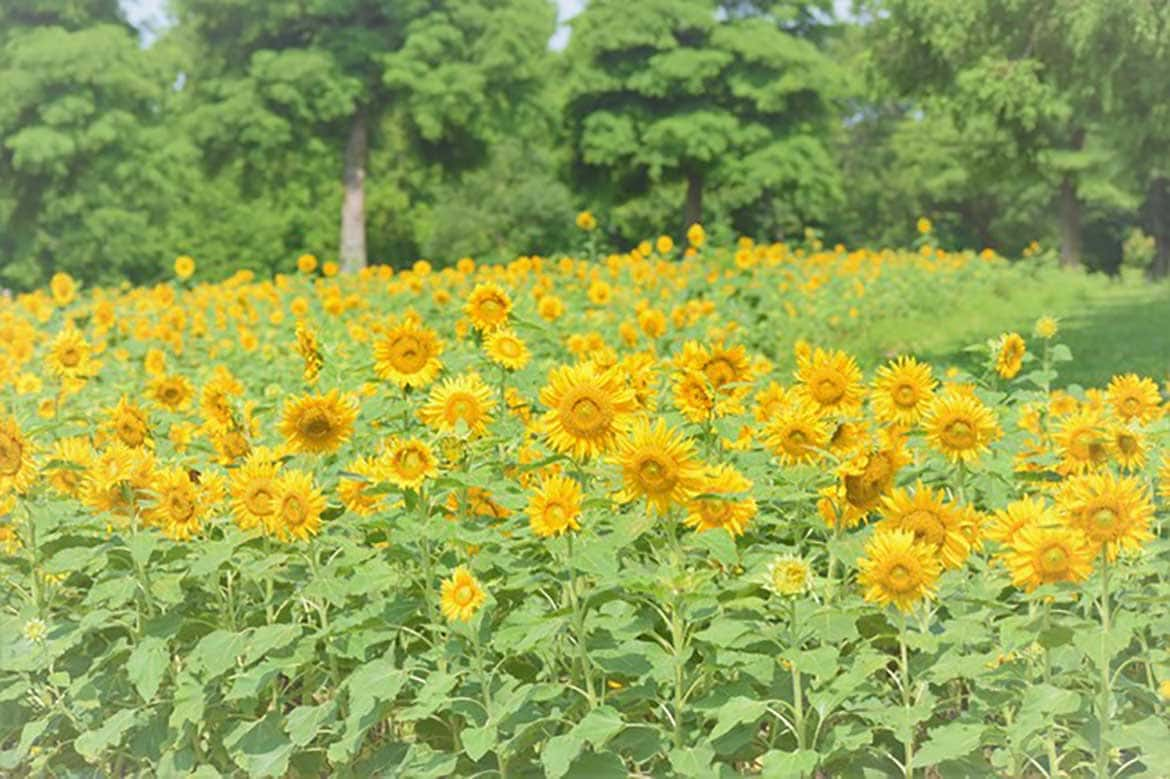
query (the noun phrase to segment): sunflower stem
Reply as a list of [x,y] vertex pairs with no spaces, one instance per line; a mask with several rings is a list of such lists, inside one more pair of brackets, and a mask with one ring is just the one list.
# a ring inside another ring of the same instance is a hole
[[[804,706],[801,673],[795,663],[791,663],[791,672],[793,684],[794,720],[794,727],[797,743],[797,747],[800,751],[805,749]],[[799,642],[797,623],[797,597],[790,597],[789,631],[790,635],[789,641],[791,649],[799,651]]]
[[573,534],[571,530],[567,536],[567,554],[566,565],[569,571],[568,595],[574,618],[574,629],[577,647],[577,662],[580,666],[580,671],[584,679],[590,709],[595,708],[597,704],[597,698],[593,682],[591,665],[586,645],[585,612],[577,594],[577,581],[573,556]]
[[913,752],[914,730],[912,723],[912,711],[913,705],[911,693],[911,677],[908,659],[908,651],[907,632],[909,619],[907,613],[902,613],[899,634],[900,659],[902,678],[901,688],[903,703],[906,713],[906,726],[908,730],[905,736],[904,747],[904,774],[907,779],[913,779]]
[[[1049,764],[1049,776],[1054,778],[1059,775],[1060,758],[1058,751],[1055,724],[1050,724],[1047,734],[1046,745]],[[1052,673],[1051,650],[1045,646],[1044,651],[1044,680],[1047,685],[1052,685]],[[1043,612],[1043,622],[1045,633],[1050,629],[1051,613],[1051,601],[1045,597]]]
[[1098,719],[1097,772],[1099,779],[1109,779],[1110,775],[1109,736],[1111,684],[1110,669],[1111,661],[1109,639],[1111,627],[1110,594],[1110,569],[1107,551],[1103,544],[1101,552],[1101,595],[1099,609],[1102,628],[1100,643],[1100,682]]
[[33,597],[39,619],[44,620],[45,616],[45,598],[43,584],[38,571],[39,557],[36,525],[30,501],[26,500],[20,501],[25,511],[28,530],[30,561],[30,572]]
[[685,668],[686,634],[685,623],[680,612],[680,608],[677,596],[671,607],[671,627],[675,674],[674,685],[673,716],[673,736],[675,747],[681,749],[683,745],[683,735],[682,720],[686,697],[684,672]]

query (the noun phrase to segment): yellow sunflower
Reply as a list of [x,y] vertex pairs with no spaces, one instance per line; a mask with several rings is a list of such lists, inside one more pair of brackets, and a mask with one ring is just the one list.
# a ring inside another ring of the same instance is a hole
[[1093,551],[1081,532],[1073,528],[1053,525],[1031,524],[1019,529],[1001,558],[1011,573],[1013,584],[1030,592],[1042,585],[1065,581],[1080,582],[1088,578],[1093,568]]
[[114,437],[130,448],[148,447],[152,446],[153,442],[147,416],[144,410],[136,404],[129,401],[126,397],[122,397],[119,403],[112,409],[108,410],[108,417],[107,428]]
[[0,497],[9,493],[25,493],[35,482],[39,471],[34,458],[34,445],[24,434],[14,417],[0,419]]
[[703,373],[693,370],[683,370],[672,374],[671,379],[675,407],[691,422],[701,424],[721,416],[720,409],[714,390]]
[[187,540],[199,533],[202,523],[202,517],[208,507],[197,485],[193,482],[187,468],[172,467],[156,471],[151,489],[154,495],[154,503],[144,511],[144,519],[150,524],[161,529],[169,537],[175,540]]
[[1111,449],[1118,464],[1125,471],[1134,472],[1142,470],[1147,462],[1148,447],[1145,436],[1138,427],[1130,425],[1114,426],[1111,432]]
[[416,317],[408,315],[402,323],[386,332],[374,345],[375,371],[380,378],[390,381],[400,387],[420,388],[428,385],[435,380],[443,366],[439,358],[443,350],[443,343],[434,331],[421,325]]
[[1027,349],[1024,339],[1016,332],[1003,334],[996,344],[995,367],[999,376],[1005,379],[1011,379],[1018,375],[1021,369],[1023,360]]
[[799,356],[795,376],[799,383],[794,389],[824,411],[848,415],[857,411],[863,398],[862,374],[853,358],[842,351],[826,351],[817,347],[812,353]]
[[1061,458],[1056,470],[1063,474],[1078,474],[1101,469],[1106,466],[1110,458],[1112,441],[1103,421],[1098,413],[1090,410],[1081,410],[1063,418],[1053,435],[1053,441]]
[[1163,410],[1161,405],[1162,399],[1156,383],[1151,379],[1131,373],[1112,377],[1106,391],[1106,399],[1113,408],[1118,417],[1125,421],[1135,420],[1144,424],[1160,417]]
[[[74,497],[79,496],[85,470],[93,460],[94,453],[89,441],[81,437],[67,437],[54,442],[49,458],[50,464],[45,470],[44,474],[50,486],[63,495]],[[2,458],[3,447],[0,443],[0,458]],[[4,434],[0,431],[0,442]]]
[[80,332],[71,324],[58,333],[50,344],[45,359],[46,370],[52,375],[64,379],[84,379],[96,373],[98,367],[91,359],[91,347]]
[[865,556],[858,561],[859,571],[858,581],[864,589],[864,600],[882,605],[892,604],[902,612],[908,612],[921,600],[933,597],[943,567],[932,547],[918,541],[912,532],[901,530],[876,531],[865,546]]
[[152,378],[149,382],[146,395],[159,405],[174,411],[184,410],[189,406],[194,395],[194,387],[188,379],[180,375],[163,375]]
[[870,399],[875,418],[883,422],[911,425],[917,422],[934,397],[934,390],[938,383],[934,377],[930,366],[908,356],[902,356],[878,369]]
[[882,518],[877,529],[902,530],[911,532],[919,542],[932,548],[945,568],[954,569],[961,567],[970,553],[971,545],[963,526],[967,514],[946,500],[942,491],[936,491],[918,481],[912,490],[896,488],[883,498],[880,510]]
[[493,283],[478,284],[469,296],[464,308],[465,313],[476,329],[482,332],[491,331],[504,325],[507,321],[513,305],[510,297],[504,289]]
[[273,502],[274,509],[269,521],[269,530],[281,540],[290,541],[294,539],[307,540],[319,532],[322,512],[326,509],[326,498],[313,486],[311,474],[299,471],[288,471],[280,476],[276,483],[276,489]]
[[469,432],[478,436],[484,434],[492,420],[492,413],[496,404],[492,391],[482,380],[477,373],[472,372],[461,376],[447,379],[432,389],[427,402],[418,410],[418,416],[423,423],[440,432],[447,433],[456,432],[459,421],[463,423]]
[[621,435],[628,427],[631,416],[637,408],[636,398],[622,380],[620,373],[613,369],[601,370],[589,362],[574,366],[559,366],[550,370],[547,385],[540,390],[539,399],[549,410],[543,414],[539,422],[539,429],[555,451],[568,454],[578,459],[593,457],[612,451]]
[[417,439],[396,437],[388,440],[384,447],[384,451],[379,457],[381,480],[389,482],[402,489],[419,489],[428,478],[433,478],[438,475],[437,461],[431,447],[423,441]]
[[248,455],[248,459],[240,466],[231,470],[229,485],[233,518],[238,526],[245,531],[260,527],[268,529],[274,513],[280,467],[280,461],[270,449],[258,448]]
[[977,398],[970,394],[954,391],[941,393],[929,406],[923,421],[928,442],[938,451],[954,462],[973,462],[989,449],[989,444],[1000,436],[1001,432],[994,413]]
[[458,566],[449,579],[444,580],[441,585],[440,604],[442,614],[450,621],[469,622],[486,600],[486,595],[475,577],[463,566]]
[[1085,536],[1095,554],[1103,549],[1109,560],[1114,560],[1121,549],[1140,549],[1142,544],[1154,537],[1149,527],[1154,511],[1147,487],[1136,477],[1121,477],[1109,472],[1074,477],[1063,483],[1057,504],[1066,524],[1082,532]]
[[688,501],[684,524],[700,532],[718,529],[725,529],[733,538],[743,534],[748,524],[757,512],[756,502],[751,496],[752,482],[730,465],[722,464],[706,471],[699,489],[701,494]]
[[541,482],[539,490],[529,499],[527,510],[530,526],[534,534],[543,538],[560,535],[580,529],[579,518],[583,496],[581,487],[576,481],[560,475],[554,475],[546,478]]
[[335,451],[352,436],[358,412],[356,405],[347,397],[342,396],[336,389],[325,395],[302,396],[286,403],[279,430],[294,451],[309,453],[323,453]]
[[484,340],[485,349],[489,358],[492,362],[509,370],[515,371],[523,369],[530,361],[531,355],[525,343],[508,328],[499,328],[487,334]]
[[783,465],[791,465],[816,462],[823,457],[823,450],[828,448],[832,434],[832,426],[815,405],[799,399],[790,405],[775,410],[765,428],[764,443]]
[[674,505],[682,504],[701,491],[704,484],[703,466],[694,458],[694,443],[668,427],[661,418],[652,426],[644,417],[635,421],[627,437],[622,440],[613,460],[621,467],[624,487],[618,498],[623,502],[629,502],[643,496],[659,513],[664,514]]
[[1032,526],[1054,526],[1060,522],[1054,508],[1041,498],[1028,496],[1010,503],[1004,508],[995,512],[992,519],[985,531],[986,538],[1006,546],[1011,546],[1018,533],[1024,528]]
[[367,488],[378,482],[382,473],[382,466],[375,457],[360,457],[344,467],[338,487],[338,495],[348,510],[359,516],[369,516],[384,508],[386,496],[372,493]]

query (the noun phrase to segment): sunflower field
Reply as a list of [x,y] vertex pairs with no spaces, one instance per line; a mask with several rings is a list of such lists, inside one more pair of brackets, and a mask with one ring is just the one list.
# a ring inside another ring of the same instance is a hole
[[779,244],[714,246],[695,225],[684,250],[666,236],[617,256],[519,257],[509,264],[374,266],[348,276],[306,254],[296,275],[200,282],[195,259],[179,257],[169,284],[84,290],[62,273],[47,288],[0,303],[0,605],[0,772],[17,775],[626,777],[951,777],[1166,776],[1170,766],[1170,543],[1162,526],[1170,490],[1167,403],[1154,379],[1123,373],[1096,389],[1062,383],[1059,371],[1074,359],[1050,316],[1026,333],[989,332],[960,365],[933,365],[910,354],[863,366],[833,341],[901,306],[943,308],[970,288],[1012,283],[1027,271],[989,252],[875,251]]

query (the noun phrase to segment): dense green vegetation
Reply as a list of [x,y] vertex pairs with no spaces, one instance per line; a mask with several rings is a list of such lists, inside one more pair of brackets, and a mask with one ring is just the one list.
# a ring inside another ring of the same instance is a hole
[[1123,260],[1163,276],[1170,265],[1170,96],[1160,75],[1170,69],[1170,6],[1145,0],[1057,0],[1041,7],[1025,0],[859,0],[843,19],[828,0],[594,0],[574,19],[567,48],[551,49],[557,11],[551,0],[322,0],[316,1],[170,0],[170,24],[145,46],[114,0],[11,0],[0,10],[0,284],[25,289],[62,269],[85,281],[152,281],[182,252],[197,257],[203,273],[220,277],[240,265],[265,272],[288,267],[301,251],[340,259],[344,266],[554,252],[581,249],[571,214],[589,208],[600,220],[599,245],[622,249],[666,227],[677,235],[700,218],[712,235],[743,234],[774,241],[814,226],[826,240],[858,245],[905,245],[919,216],[931,217],[944,247],[993,248],[1014,257],[1035,240],[1060,251],[1063,262],[1114,271]]

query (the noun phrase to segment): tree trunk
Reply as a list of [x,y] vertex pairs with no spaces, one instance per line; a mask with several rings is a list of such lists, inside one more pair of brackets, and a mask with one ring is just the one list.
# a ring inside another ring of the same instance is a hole
[[1170,179],[1165,176],[1157,176],[1151,183],[1148,195],[1149,219],[1151,233],[1155,241],[1155,256],[1148,271],[1148,277],[1153,280],[1161,279],[1170,274]]
[[1060,189],[1060,216],[1061,248],[1060,265],[1066,268],[1078,268],[1081,264],[1082,231],[1081,226],[1081,207],[1076,182],[1071,174],[1066,173],[1062,179]]
[[340,264],[342,272],[355,272],[367,266],[364,202],[364,183],[368,152],[367,119],[364,109],[359,108],[355,116],[346,148],[343,179],[344,189],[341,211],[340,242]]
[[703,181],[700,173],[689,173],[687,179],[687,188],[684,206],[683,221],[683,227],[684,233],[694,224],[702,222],[702,199]]

